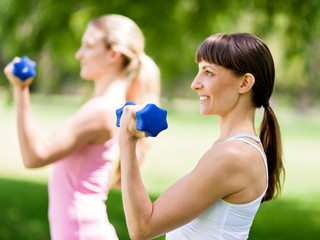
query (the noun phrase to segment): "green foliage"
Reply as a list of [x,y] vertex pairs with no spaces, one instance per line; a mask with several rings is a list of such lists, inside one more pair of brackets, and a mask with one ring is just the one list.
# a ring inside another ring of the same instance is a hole
[[[305,99],[314,100],[319,98],[320,85],[317,80],[320,74],[317,65],[319,58],[315,50],[319,45],[320,23],[320,4],[318,0],[280,0],[226,0],[222,1],[214,0],[166,0],[162,1],[140,0],[131,1],[127,0],[82,0],[74,1],[52,0],[0,0],[0,18],[1,26],[0,31],[1,43],[0,67],[2,68],[15,56],[27,55],[38,63],[37,70],[38,77],[31,87],[34,91],[46,93],[76,92],[81,86],[79,79],[79,63],[74,57],[88,22],[93,18],[108,13],[116,13],[125,15],[136,21],[143,31],[146,39],[146,51],[158,64],[162,72],[163,95],[168,97],[175,96],[190,96],[189,86],[197,71],[197,67],[194,61],[195,51],[202,41],[211,34],[219,32],[251,32],[266,41],[274,55],[277,69],[277,76],[276,87],[277,93],[286,95],[297,103]],[[0,86],[8,87],[8,83],[1,74],[0,79]]]

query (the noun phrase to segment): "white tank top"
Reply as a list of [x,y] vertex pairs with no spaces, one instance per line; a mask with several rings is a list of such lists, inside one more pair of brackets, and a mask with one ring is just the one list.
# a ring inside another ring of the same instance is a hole
[[166,234],[166,240],[246,240],[248,237],[250,228],[252,224],[255,215],[261,203],[261,201],[266,192],[268,185],[268,172],[267,163],[265,155],[261,149],[251,142],[242,138],[249,138],[259,143],[263,150],[263,148],[260,139],[255,136],[247,134],[240,134],[226,140],[228,141],[233,140],[240,140],[256,148],[260,153],[264,161],[267,177],[267,181],[265,190],[261,196],[252,202],[244,204],[233,204],[220,199],[207,210],[194,220],[185,225]]

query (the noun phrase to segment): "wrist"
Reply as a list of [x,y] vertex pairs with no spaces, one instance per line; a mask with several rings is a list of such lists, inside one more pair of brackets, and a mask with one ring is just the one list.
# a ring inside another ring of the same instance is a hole
[[13,92],[15,96],[18,95],[29,94],[29,86],[15,85],[13,85]]
[[127,136],[121,136],[119,140],[119,142],[120,148],[124,150],[128,148],[135,148],[137,144],[137,140],[139,140],[132,135],[128,134]]
[[14,86],[13,91],[14,100],[15,104],[18,109],[24,109],[29,106],[30,102],[30,97],[29,88],[27,87]]
[[119,142],[119,144],[121,155],[129,155],[129,156],[135,153],[137,144],[137,139],[133,137],[134,136],[128,134],[128,135],[124,137],[125,136],[120,137]]

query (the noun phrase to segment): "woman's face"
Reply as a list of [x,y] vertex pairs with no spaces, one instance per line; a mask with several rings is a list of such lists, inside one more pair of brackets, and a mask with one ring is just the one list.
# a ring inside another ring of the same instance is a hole
[[77,52],[76,57],[80,62],[81,69],[80,76],[84,79],[89,80],[93,80],[98,79],[105,75],[107,71],[109,64],[110,55],[110,51],[105,45],[104,40],[103,42],[104,33],[95,27],[90,24],[83,36],[81,46]]
[[239,92],[239,88],[241,84],[241,77],[236,76],[231,70],[218,65],[203,61],[198,64],[199,68],[199,72],[192,83],[191,88],[196,91],[197,91],[200,98],[200,113],[204,115],[216,115],[223,116],[229,113],[236,105],[240,96]]

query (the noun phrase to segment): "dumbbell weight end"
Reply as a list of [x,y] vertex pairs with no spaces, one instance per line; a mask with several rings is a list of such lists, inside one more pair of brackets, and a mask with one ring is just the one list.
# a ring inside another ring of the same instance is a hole
[[36,75],[35,66],[36,68],[36,63],[28,58],[27,56],[22,56],[19,62],[14,63],[13,74],[13,75],[17,77],[23,82],[27,80],[28,78],[33,77]]
[[[136,112],[136,118],[129,121],[129,127],[128,125],[129,130],[135,137],[139,138],[148,136],[155,137],[163,130],[167,129],[168,125],[166,119],[167,115],[167,111],[162,109],[158,107],[154,104],[147,104],[145,107]],[[136,105],[132,102],[128,102],[121,108],[116,110],[117,120],[117,126],[120,127],[120,121],[124,107],[128,105]]]

